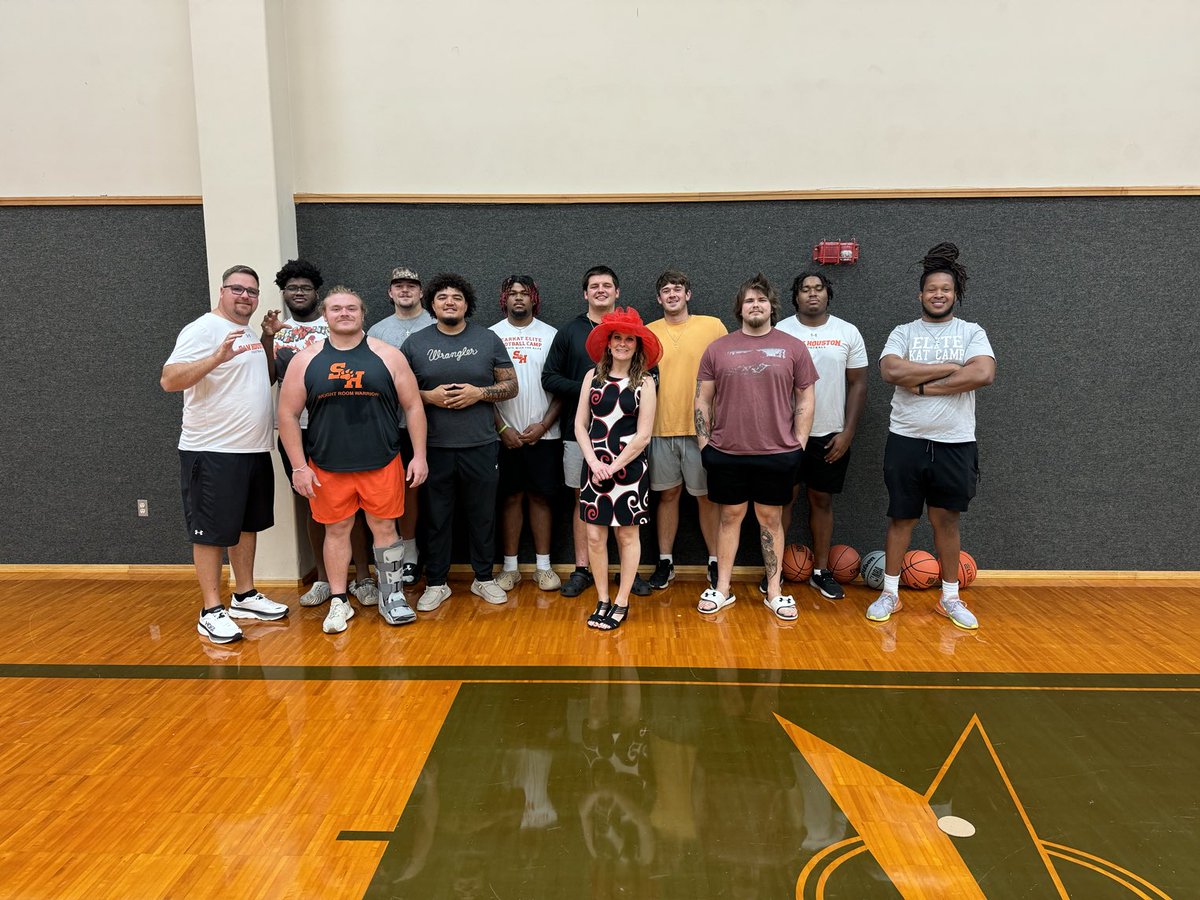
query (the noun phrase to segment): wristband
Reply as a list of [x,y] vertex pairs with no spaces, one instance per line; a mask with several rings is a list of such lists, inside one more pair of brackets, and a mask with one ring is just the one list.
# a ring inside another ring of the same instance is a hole
[[925,386],[923,382],[922,384],[920,384],[918,389],[918,393],[923,396],[925,395]]
[[497,435],[501,434],[509,427],[507,423],[497,430]]
[[308,465],[302,465],[298,467],[293,467],[293,476],[298,472],[309,469]]

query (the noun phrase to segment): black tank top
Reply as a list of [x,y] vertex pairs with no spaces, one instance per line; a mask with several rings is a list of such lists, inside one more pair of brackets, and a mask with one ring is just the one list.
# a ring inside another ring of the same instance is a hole
[[398,398],[392,376],[383,360],[369,348],[365,334],[356,347],[340,351],[328,341],[311,361],[305,372],[306,402],[309,418],[307,433],[311,458],[320,468],[335,472],[357,472],[378,469],[387,465],[398,455],[400,447]]

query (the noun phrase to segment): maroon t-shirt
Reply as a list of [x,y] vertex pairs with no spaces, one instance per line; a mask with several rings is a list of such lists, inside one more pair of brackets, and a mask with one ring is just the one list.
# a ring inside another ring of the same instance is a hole
[[697,378],[701,381],[715,381],[714,423],[709,442],[719,450],[734,455],[757,455],[789,452],[800,448],[793,429],[794,392],[816,383],[818,376],[805,343],[772,327],[766,335],[749,336],[739,330],[713,341],[702,355]]

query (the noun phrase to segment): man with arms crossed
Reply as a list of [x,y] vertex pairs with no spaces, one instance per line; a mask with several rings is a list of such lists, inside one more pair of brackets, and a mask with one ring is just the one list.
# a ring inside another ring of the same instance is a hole
[[518,396],[518,385],[511,358],[497,334],[468,321],[477,305],[474,291],[467,279],[455,274],[440,274],[425,287],[421,303],[435,318],[435,325],[412,334],[402,349],[416,377],[428,421],[429,479],[423,494],[423,517],[427,530],[426,588],[418,602],[417,611],[435,611],[452,593],[446,582],[451,562],[454,509],[461,502],[467,515],[467,531],[471,564],[475,575],[470,591],[493,605],[507,602],[507,594],[493,579],[496,492],[498,481],[498,442],[492,404]]
[[[388,294],[395,310],[394,314],[373,325],[368,332],[369,336],[383,340],[399,350],[412,334],[433,324],[434,320],[421,304],[421,281],[418,273],[406,266],[400,265],[392,270]],[[407,492],[404,514],[397,524],[404,548],[403,583],[414,584],[420,576],[420,555],[417,538],[417,529],[419,513],[419,489],[411,485]],[[406,427],[404,415],[401,411],[401,457],[405,466],[410,465],[413,454],[412,442]]]
[[[574,423],[584,377],[596,365],[586,350],[587,337],[606,314],[612,312],[620,295],[619,278],[609,266],[599,265],[588,270],[583,277],[582,286],[588,309],[560,329],[554,340],[542,374],[542,383],[545,389],[559,398],[562,403],[561,421],[568,423],[568,432],[563,441],[563,474],[566,485],[574,491],[575,505],[572,517],[575,569],[561,588],[561,593],[568,597],[578,596],[594,584],[593,575],[589,572],[587,528],[579,513],[579,492],[586,478],[583,454],[571,431],[570,423]],[[638,576],[631,593],[644,596],[650,593],[650,586]]]
[[959,597],[958,572],[960,548],[959,518],[976,492],[978,452],[975,440],[975,389],[992,384],[995,376],[995,356],[983,327],[955,318],[955,309],[965,296],[967,272],[957,261],[959,250],[953,243],[940,243],[925,255],[918,296],[922,310],[921,318],[892,330],[880,357],[882,380],[896,386],[892,401],[890,427],[885,450],[884,473],[889,499],[884,586],[880,597],[869,606],[866,615],[870,621],[885,622],[902,607],[899,592],[899,574],[916,523],[926,505],[941,568],[942,594],[935,610],[963,629],[976,630],[979,621]]
[[794,598],[782,595],[780,562],[783,549],[782,507],[791,500],[792,490],[814,415],[814,386],[818,376],[804,343],[773,328],[778,312],[778,296],[761,273],[740,287],[733,310],[741,329],[711,343],[702,356],[697,377],[695,400],[696,433],[708,475],[709,500],[720,505],[718,541],[718,584],[702,592],[698,611],[710,615],[736,601],[731,592],[731,575],[743,520],[750,502],[754,503],[768,583],[765,604],[783,621],[796,619]]
[[[387,595],[378,600],[379,613],[392,626],[414,622],[415,614],[407,604],[401,579],[403,552],[394,524],[405,508],[405,469],[400,456],[398,410],[404,406],[415,451],[407,473],[408,483],[418,486],[426,476],[424,414],[415,382],[404,355],[386,343],[364,334],[365,304],[356,293],[338,285],[327,294],[321,307],[329,328],[328,339],[299,353],[288,367],[279,401],[280,436],[292,466],[292,488],[310,501],[313,517],[325,525],[324,556],[332,594],[323,628],[326,633],[341,633],[355,613],[347,597],[348,566],[351,558],[350,535],[359,509],[363,511],[373,536],[376,568]],[[301,438],[300,417],[308,411],[307,451]]]
[[649,453],[652,490],[659,493],[656,517],[659,560],[647,583],[656,590],[665,589],[674,577],[673,547],[678,528],[680,500],[683,486],[696,498],[700,528],[707,550],[709,587],[715,587],[717,579],[717,555],[718,508],[708,498],[707,474],[701,461],[695,428],[694,387],[701,356],[710,343],[728,333],[726,327],[716,317],[690,314],[690,282],[683,272],[667,269],[656,281],[656,298],[663,311],[663,317],[647,326],[661,341],[663,354],[658,364],[659,376],[655,422]]
[[[833,297],[833,286],[823,273],[803,272],[792,281],[792,298],[797,314],[781,321],[776,328],[805,342],[819,375],[815,393],[815,411],[811,434],[800,466],[799,479],[806,485],[814,558],[814,568],[809,583],[828,599],[835,600],[844,597],[844,592],[827,567],[833,529],[833,495],[842,491],[850,457],[850,450],[866,401],[868,360],[863,339],[858,329],[850,323],[829,313],[829,304]],[[785,536],[791,521],[792,504],[784,509],[783,527]]]
[[[287,616],[287,606],[269,600],[254,588],[253,572],[257,533],[273,525],[274,480],[270,455],[273,419],[269,371],[263,345],[246,328],[259,303],[259,278],[251,267],[239,265],[224,271],[216,308],[184,327],[162,371],[160,384],[166,392],[184,391],[183,425],[179,445],[183,507],[203,604],[196,630],[215,644],[228,643],[242,638],[240,627],[229,618],[276,620]],[[227,548],[236,588],[227,614],[221,599],[222,558]]]
[[495,422],[501,445],[499,452],[499,492],[502,499],[502,535],[504,562],[497,583],[507,592],[521,580],[517,556],[523,521],[523,500],[528,497],[530,525],[535,547],[537,584],[542,591],[557,591],[562,583],[550,564],[552,525],[551,501],[559,490],[562,461],[562,446],[558,417],[563,402],[542,387],[541,374],[557,330],[537,318],[541,304],[537,285],[529,275],[510,275],[501,286],[500,307],[506,318],[491,327],[507,348],[517,377],[519,391],[514,399],[494,403]]

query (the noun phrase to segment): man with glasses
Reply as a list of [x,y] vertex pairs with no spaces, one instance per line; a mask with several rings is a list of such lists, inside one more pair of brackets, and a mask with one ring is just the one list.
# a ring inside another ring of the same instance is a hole
[[[274,480],[270,456],[273,416],[268,365],[263,346],[246,328],[259,303],[259,278],[252,268],[240,264],[224,271],[217,306],[182,329],[159,381],[166,392],[184,392],[183,424],[179,446],[184,514],[202,598],[202,608],[197,627],[198,633],[218,645],[241,639],[242,631],[232,619],[275,620],[287,616],[288,607],[270,600],[255,589],[253,572],[257,533],[273,526]],[[221,577],[223,556],[227,550],[236,585],[228,614],[222,602]]]
[[[328,338],[329,328],[322,313],[318,293],[323,281],[320,270],[312,263],[302,259],[288,261],[276,274],[275,281],[282,293],[284,303],[290,316],[281,323],[270,319],[264,320],[263,341],[269,359],[273,359],[276,378],[282,384],[289,363],[301,351]],[[324,563],[325,527],[313,518],[308,498],[295,494],[298,519],[303,523],[316,563],[317,577],[309,590],[299,598],[300,605],[307,607],[319,606],[329,600],[332,592]],[[366,523],[360,511],[351,535],[356,580],[350,583],[349,590],[364,606],[376,605],[380,598],[378,586],[370,574]],[[292,467],[280,439],[278,446],[287,481],[292,482]],[[300,415],[300,426],[306,453],[308,437],[308,415],[306,409]]]
[[[388,294],[394,308],[394,314],[375,324],[368,331],[368,336],[385,341],[400,350],[411,335],[433,324],[435,318],[421,305],[422,283],[417,271],[401,264],[392,270]],[[418,487],[408,485],[404,513],[397,524],[404,549],[403,584],[414,584],[420,576],[420,552],[418,548],[417,529],[419,510]],[[413,445],[408,433],[404,413],[400,412],[401,457],[405,467],[411,466],[413,457]]]

